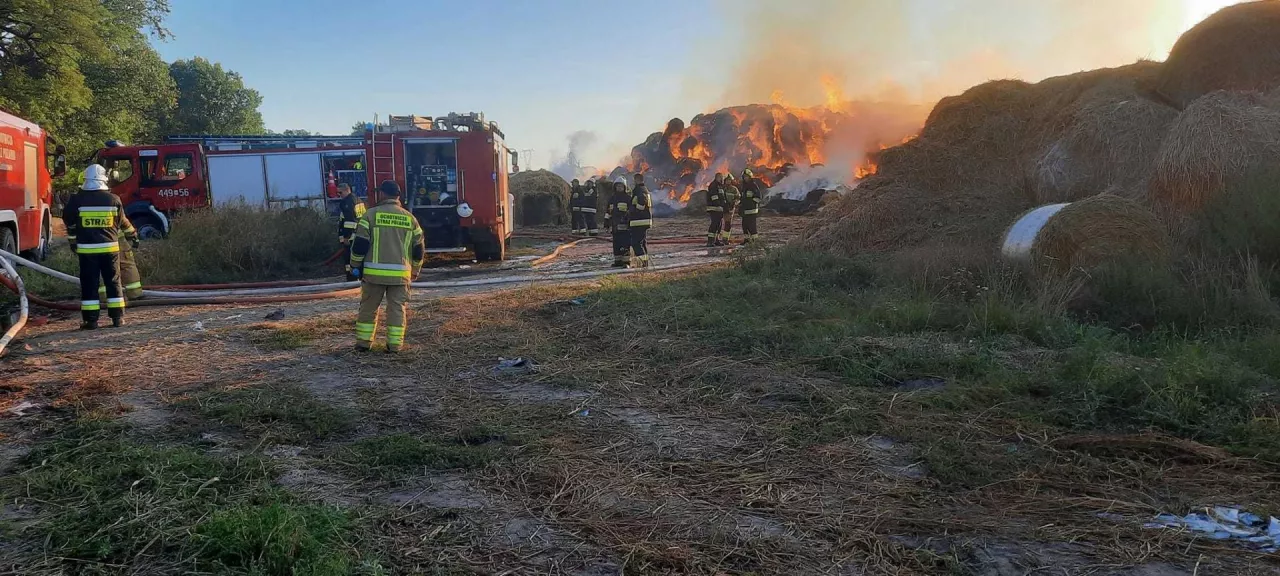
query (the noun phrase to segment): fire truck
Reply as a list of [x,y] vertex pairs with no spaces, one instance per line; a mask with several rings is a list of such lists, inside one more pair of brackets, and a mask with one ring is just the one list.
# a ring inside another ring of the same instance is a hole
[[38,125],[4,112],[0,112],[0,248],[11,253],[23,252],[26,256],[35,259],[42,259],[47,255],[52,234],[51,206],[52,202],[52,179],[62,176],[66,170],[65,148],[60,145]]
[[370,122],[361,136],[172,136],[164,145],[128,146],[110,142],[91,159],[108,169],[112,191],[121,197],[129,217],[143,237],[162,237],[170,231],[172,214],[236,203],[273,209],[309,208],[330,211],[336,206],[338,185],[346,184],[369,206],[379,201],[377,189],[380,182],[391,179],[400,185],[405,206],[415,214],[427,235],[429,252],[472,252],[481,260],[503,260],[513,221],[507,173],[518,170],[518,156],[506,146],[501,130],[476,112],[435,118],[391,115],[386,123]]

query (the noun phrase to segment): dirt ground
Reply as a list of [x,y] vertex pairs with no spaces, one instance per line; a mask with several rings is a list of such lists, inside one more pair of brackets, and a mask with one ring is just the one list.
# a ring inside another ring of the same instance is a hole
[[[1175,535],[1149,531],[1147,545],[1135,546],[1129,530],[1104,516],[1077,525],[1078,511],[1062,510],[1063,524],[1039,523],[1041,502],[1028,493],[1026,509],[1003,509],[980,490],[962,496],[939,490],[911,445],[879,434],[800,451],[776,435],[838,384],[766,358],[753,361],[688,351],[698,337],[673,331],[668,339],[640,340],[630,328],[606,328],[594,312],[596,291],[629,278],[423,291],[414,293],[408,351],[398,357],[352,351],[353,299],[274,305],[134,309],[125,328],[82,333],[66,314],[30,329],[0,366],[0,473],[9,476],[33,447],[86,413],[126,422],[131,436],[153,444],[182,444],[221,458],[262,457],[278,484],[306,502],[335,507],[367,522],[364,540],[388,573],[479,574],[973,574],[987,576],[1034,574],[1124,574],[1138,576],[1280,573],[1273,566],[1230,556],[1204,564],[1164,553],[1179,542]],[[22,535],[0,546],[0,572],[7,573],[163,573],[159,548],[147,547],[122,564],[75,562],[49,554],[35,522],[48,506],[18,498],[0,516]],[[451,460],[452,465],[412,465],[377,474],[353,465],[368,446],[404,438],[470,438],[461,445],[482,449],[485,461]],[[557,273],[603,268],[611,258],[606,242],[584,242],[531,273]],[[550,245],[533,242],[504,267],[449,262],[432,269],[438,277],[481,277],[507,273],[493,268],[524,268]],[[336,433],[285,406],[267,417],[252,415],[277,394],[338,411]],[[655,263],[724,260],[690,245],[655,245]],[[766,218],[763,231],[772,242],[783,242],[804,224],[802,219]],[[654,237],[700,233],[701,220],[680,220],[656,228]],[[1145,505],[1117,500],[1097,506],[1119,514],[1146,513]],[[534,369],[500,367],[517,355],[537,363]],[[649,282],[702,272],[645,273]],[[243,406],[234,403],[243,393],[262,394]]]

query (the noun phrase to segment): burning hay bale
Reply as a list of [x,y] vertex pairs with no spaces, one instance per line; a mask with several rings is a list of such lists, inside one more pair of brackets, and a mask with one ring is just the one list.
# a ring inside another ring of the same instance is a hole
[[1238,4],[1224,8],[1189,30],[1174,45],[1160,75],[1157,88],[1162,95],[1181,107],[1186,107],[1202,96],[1218,90],[1247,91],[1268,91],[1280,86],[1280,33],[1280,2],[1265,0]]
[[684,210],[685,215],[699,216],[705,214],[708,198],[708,191],[704,189],[692,193],[687,200]]
[[[1036,202],[1043,204],[1075,201],[1097,194],[1099,190],[1114,188],[1122,191],[1127,195],[1138,197],[1145,193],[1160,145],[1177,115],[1174,109],[1139,95],[1138,78],[1122,78],[1115,82],[1098,85],[1081,95],[1067,113],[1060,136],[1051,142],[1032,167],[1032,177]],[[1159,66],[1153,63],[1144,63],[1152,71]]]
[[570,186],[563,178],[547,170],[519,172],[510,178],[510,189],[515,198],[514,208],[516,223],[522,226],[561,225],[568,223],[569,209]]
[[1223,195],[1231,181],[1256,171],[1280,167],[1280,109],[1268,106],[1269,100],[1256,93],[1214,92],[1192,103],[1173,124],[1161,147],[1156,161],[1155,172],[1148,190],[1150,200],[1158,207],[1176,215],[1196,214],[1210,201]]
[[1042,206],[1023,215],[1007,231],[1001,253],[1009,260],[1031,264],[1035,270],[1062,273],[1078,269],[1088,270],[1107,263],[1137,259],[1153,262],[1163,261],[1169,255],[1170,245],[1165,226],[1150,210],[1135,200],[1104,194],[1075,202]]

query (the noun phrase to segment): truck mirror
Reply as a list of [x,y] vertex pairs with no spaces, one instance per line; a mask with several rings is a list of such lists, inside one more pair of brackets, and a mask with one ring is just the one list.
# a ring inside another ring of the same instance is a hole
[[52,176],[55,178],[59,178],[66,174],[67,170],[67,163],[65,154],[60,154],[55,157],[54,162],[53,172]]
[[515,150],[509,150],[510,157],[511,161],[511,173],[519,173],[519,163],[518,152]]

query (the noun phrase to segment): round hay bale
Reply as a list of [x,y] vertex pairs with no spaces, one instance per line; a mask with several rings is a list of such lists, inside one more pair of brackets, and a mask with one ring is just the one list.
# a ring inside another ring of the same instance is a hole
[[1099,86],[1083,94],[1072,108],[1062,135],[1052,142],[1035,163],[1033,170],[1034,193],[1037,203],[1044,204],[1076,201],[1112,187],[1139,195],[1145,193],[1160,145],[1177,115],[1174,109],[1138,95],[1134,85],[1125,87]]
[[1035,269],[1061,273],[1077,269],[1091,269],[1103,264],[1134,259],[1157,261],[1167,258],[1171,246],[1164,225],[1150,210],[1138,202],[1130,199],[1104,194],[1073,202],[1038,207],[1021,216],[1009,229],[1002,244],[1001,253],[1007,259],[1032,265]]
[[1221,9],[1182,35],[1172,49],[1163,67],[1156,87],[1160,94],[1181,107],[1186,107],[1202,96],[1218,90],[1247,91],[1255,90],[1266,91],[1280,86],[1280,33],[1280,2],[1264,0],[1237,4]]
[[570,186],[563,178],[547,170],[521,172],[512,176],[509,182],[510,189],[515,198],[515,216],[517,224],[523,226],[562,225],[568,223]]
[[1175,217],[1185,216],[1201,211],[1207,202],[1224,194],[1229,183],[1259,170],[1280,167],[1280,110],[1267,107],[1263,96],[1255,93],[1214,92],[1194,102],[1172,124],[1157,155],[1154,174],[1148,188],[1148,197],[1157,207]]
[[683,210],[686,215],[696,216],[705,215],[706,211],[708,192],[705,190],[698,190],[692,193]]

